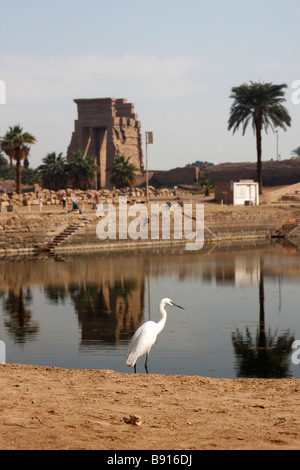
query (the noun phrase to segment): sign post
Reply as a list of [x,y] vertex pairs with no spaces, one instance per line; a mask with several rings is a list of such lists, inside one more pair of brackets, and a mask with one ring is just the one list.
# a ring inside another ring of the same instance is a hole
[[148,183],[148,144],[153,144],[153,132],[147,132],[147,130],[145,134],[146,140],[145,138],[146,142],[146,202],[150,201],[149,200]]

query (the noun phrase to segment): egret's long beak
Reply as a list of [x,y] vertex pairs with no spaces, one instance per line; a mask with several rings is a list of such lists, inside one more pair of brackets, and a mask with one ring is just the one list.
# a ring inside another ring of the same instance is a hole
[[178,305],[173,302],[172,301],[172,305],[182,309],[183,309],[185,308]]

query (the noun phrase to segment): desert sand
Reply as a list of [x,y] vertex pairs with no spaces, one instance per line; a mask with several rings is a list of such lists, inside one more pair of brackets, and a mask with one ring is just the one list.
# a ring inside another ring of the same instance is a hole
[[187,450],[290,449],[300,449],[300,379],[216,379],[194,376],[145,374],[119,373],[109,370],[72,370],[32,365],[0,364],[0,405],[1,409],[0,432],[0,449],[35,450],[57,449],[68,450]]

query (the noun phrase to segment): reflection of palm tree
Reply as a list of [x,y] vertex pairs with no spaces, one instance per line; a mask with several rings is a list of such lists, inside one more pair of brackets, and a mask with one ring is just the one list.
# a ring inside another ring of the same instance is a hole
[[51,303],[56,304],[62,303],[64,305],[65,301],[69,294],[67,293],[65,288],[62,286],[45,286],[44,290],[45,296]]
[[276,332],[272,335],[270,329],[266,333],[265,324],[264,297],[264,269],[263,260],[261,257],[260,262],[259,301],[259,325],[257,331],[255,341],[247,327],[245,337],[238,329],[232,335],[232,339],[234,350],[238,364],[238,377],[280,378],[289,377],[289,364],[291,345],[295,338],[287,331],[278,337]]
[[232,338],[234,349],[238,364],[238,370],[237,377],[279,378],[285,378],[290,377],[289,370],[291,344],[295,338],[287,331],[278,337],[276,331],[273,335],[270,331],[263,333],[265,346],[259,346],[261,341],[262,333],[261,329],[258,329],[255,341],[252,337],[247,327],[245,337],[237,328],[236,333],[232,333]]
[[17,343],[25,343],[29,339],[34,339],[39,329],[38,323],[31,319],[32,315],[30,310],[26,308],[27,304],[31,301],[31,294],[29,288],[27,291],[24,302],[23,288],[20,287],[17,296],[13,290],[8,290],[8,297],[4,301],[4,311],[8,314],[8,318],[5,321],[5,326],[12,337],[14,337]]
[[115,289],[117,298],[122,298],[128,305],[128,298],[131,296],[132,292],[136,287],[136,283],[133,281],[128,280],[130,281],[115,282],[114,289]]
[[89,285],[81,286],[76,289],[72,288],[73,293],[72,298],[76,300],[76,304],[80,309],[95,312],[100,311],[104,313],[111,313],[116,305],[117,300],[121,299],[128,308],[128,301],[132,292],[136,287],[136,283],[133,281],[124,281],[122,282],[116,281],[113,286],[109,287],[109,304],[108,306],[104,296],[102,287],[98,288],[95,284]]

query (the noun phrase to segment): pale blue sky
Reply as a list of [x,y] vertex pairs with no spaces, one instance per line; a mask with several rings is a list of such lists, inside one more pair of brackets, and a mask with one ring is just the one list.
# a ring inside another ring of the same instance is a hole
[[[253,80],[287,83],[286,106],[292,118],[292,126],[287,132],[279,131],[279,152],[282,158],[288,158],[292,150],[300,145],[300,105],[292,104],[292,82],[300,79],[299,57],[300,53],[300,0],[78,0],[53,0],[49,2],[33,0],[0,0],[1,27],[0,34],[0,79],[5,81],[7,90],[6,105],[0,105],[0,135],[4,134],[9,126],[20,123],[25,130],[35,135],[39,141],[31,150],[31,166],[36,167],[47,153],[54,151],[66,154],[76,118],[74,98],[103,97],[126,98],[135,104],[135,110],[142,123],[143,141],[145,131],[154,131],[154,143],[149,149],[149,169],[168,169],[198,160],[206,160],[218,163],[256,160],[255,143],[251,127],[243,138],[240,132],[234,136],[226,130],[231,102],[229,98],[231,87]],[[276,158],[276,138],[270,129],[269,135],[263,137],[263,159]]]

